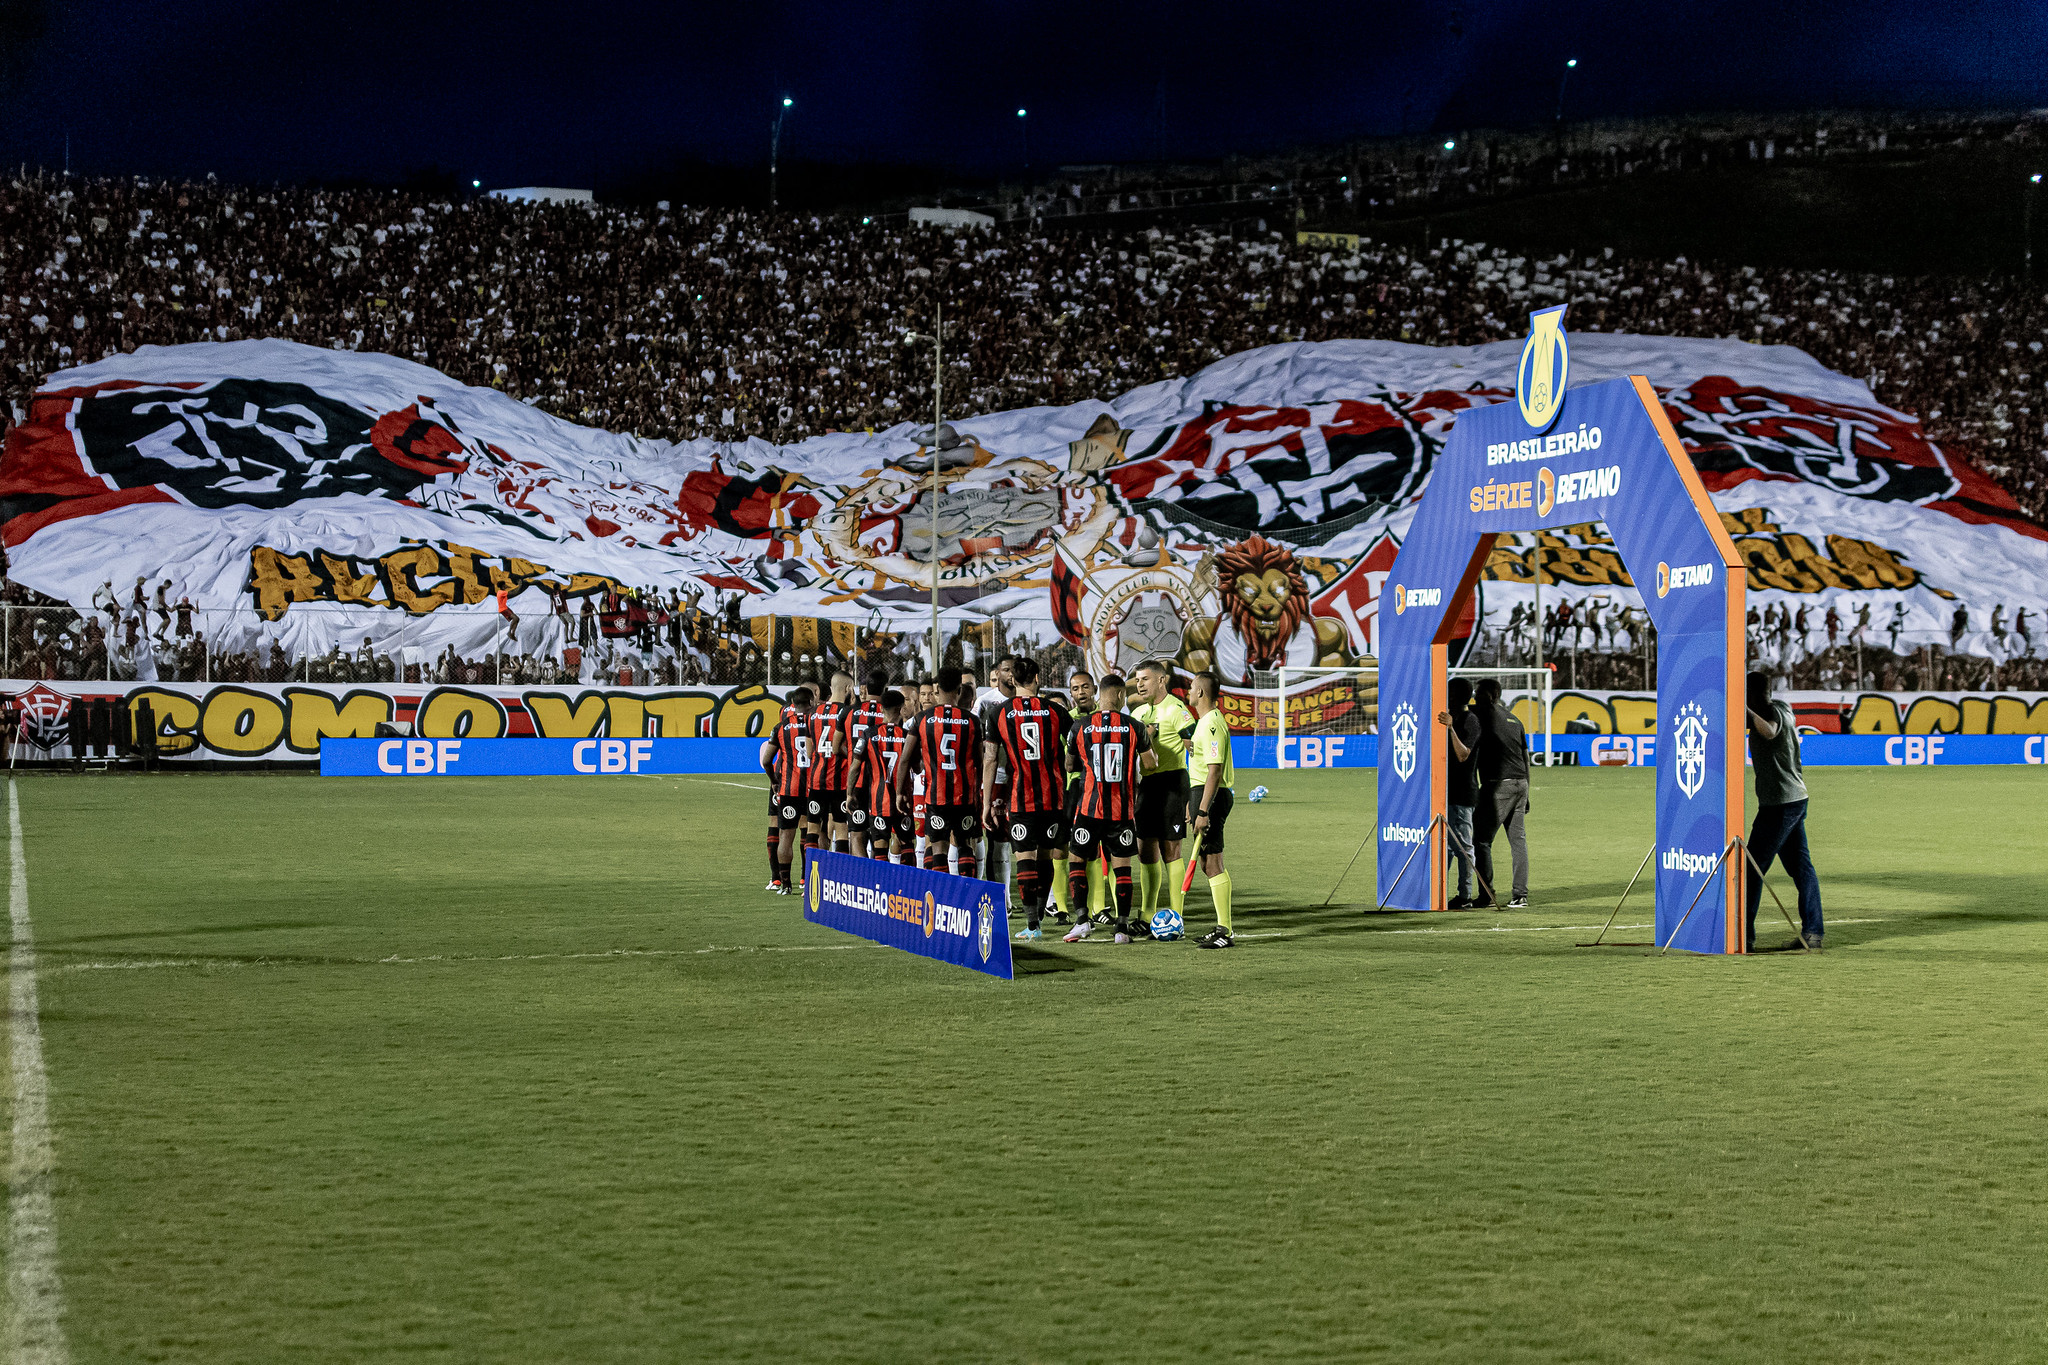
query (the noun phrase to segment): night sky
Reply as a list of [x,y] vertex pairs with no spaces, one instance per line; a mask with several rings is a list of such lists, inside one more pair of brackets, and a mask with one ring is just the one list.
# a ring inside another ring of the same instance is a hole
[[390,183],[432,165],[487,185],[601,186],[685,159],[737,164],[764,162],[771,111],[784,93],[796,101],[783,141],[785,159],[934,165],[973,175],[1015,175],[1026,152],[1015,109],[1027,106],[1031,163],[1202,158],[1406,131],[1548,124],[1564,59],[1578,57],[1566,103],[1567,118],[1707,110],[2048,105],[2048,6],[2040,3],[1674,3],[1257,4],[1172,0],[1127,4],[418,4],[373,0],[180,0],[0,1],[0,157],[60,167],[69,130],[72,169],[85,174],[206,175],[241,181],[358,178]]

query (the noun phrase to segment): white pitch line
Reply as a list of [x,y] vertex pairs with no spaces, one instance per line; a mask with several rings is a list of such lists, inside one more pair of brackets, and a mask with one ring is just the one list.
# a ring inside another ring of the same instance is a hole
[[684,780],[710,785],[723,785],[757,791],[765,792],[769,790],[768,786],[748,783],[731,782],[715,779],[708,779],[692,777],[685,777]]
[[618,949],[592,952],[506,955],[429,955],[414,957],[391,956],[379,959],[331,959],[310,964],[297,958],[254,959],[155,959],[66,963],[42,969],[45,975],[92,971],[131,971],[175,968],[240,969],[251,967],[368,966],[593,960],[631,958],[656,958],[724,953],[839,951],[881,945],[855,943],[847,944],[760,946],[709,946],[697,949],[653,950]]
[[62,1323],[64,1309],[52,1185],[54,1160],[49,1115],[48,1085],[40,1031],[36,967],[17,785],[9,780],[8,818],[11,868],[9,902],[12,937],[9,964],[10,1027],[13,1113],[7,1238],[8,1284],[11,1310],[7,1324],[7,1360],[13,1365],[66,1365],[70,1358]]

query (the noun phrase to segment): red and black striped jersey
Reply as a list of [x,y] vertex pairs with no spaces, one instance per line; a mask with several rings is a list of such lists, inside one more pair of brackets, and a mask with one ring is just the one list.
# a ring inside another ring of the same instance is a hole
[[1012,813],[1035,813],[1062,809],[1065,779],[1065,744],[1069,717],[1060,705],[1043,697],[1012,697],[993,709],[992,733],[987,738],[997,746],[998,772],[996,785],[1005,789],[1004,802]]
[[918,744],[920,769],[926,776],[926,802],[933,808],[981,806],[980,729],[975,717],[957,706],[940,704],[918,718],[912,729]]
[[1123,711],[1096,711],[1074,729],[1071,752],[1082,776],[1076,816],[1115,822],[1132,821],[1136,816],[1139,756],[1151,747],[1145,728]]
[[862,793],[864,808],[874,815],[892,817],[898,813],[894,782],[895,772],[909,737],[907,729],[884,719],[871,724],[854,743],[851,753],[852,779],[857,790]]
[[846,786],[847,760],[846,749],[840,741],[839,728],[847,707],[840,703],[827,701],[814,706],[810,713],[810,732],[812,743],[812,791],[843,792]]
[[786,711],[772,733],[773,792],[777,797],[800,797],[808,794],[811,788],[812,740],[807,716],[795,711]]
[[844,709],[840,721],[841,735],[839,743],[850,760],[862,736],[884,722],[884,712],[882,702],[878,699],[865,699]]

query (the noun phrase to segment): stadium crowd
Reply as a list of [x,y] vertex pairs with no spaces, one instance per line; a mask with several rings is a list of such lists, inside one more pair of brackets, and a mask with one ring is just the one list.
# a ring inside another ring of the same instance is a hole
[[995,233],[732,211],[433,200],[382,190],[272,189],[26,177],[0,187],[0,378],[17,413],[45,374],[141,345],[261,336],[403,355],[578,421],[669,439],[759,434],[778,440],[915,419],[928,403],[928,351],[904,338],[942,300],[950,320],[949,415],[1105,397],[1273,340],[1367,336],[1461,345],[1516,337],[1530,305],[1570,298],[1575,329],[1716,336],[1801,346],[1830,367],[1869,380],[1883,402],[1920,415],[1935,439],[1964,442],[2037,518],[2048,512],[2048,297],[2016,280],[1911,279],[1601,255],[1533,260],[1470,241],[1417,250],[1364,240],[1355,248],[1294,244],[1277,230]]

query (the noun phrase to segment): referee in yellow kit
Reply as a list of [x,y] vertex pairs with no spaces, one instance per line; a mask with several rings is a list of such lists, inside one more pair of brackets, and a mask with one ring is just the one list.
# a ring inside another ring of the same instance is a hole
[[1140,783],[1137,822],[1139,840],[1138,923],[1147,925],[1159,906],[1162,890],[1176,913],[1182,912],[1182,844],[1188,807],[1189,780],[1185,745],[1195,726],[1194,717],[1171,690],[1172,674],[1169,664],[1154,660],[1140,664],[1133,677],[1141,702],[1130,714],[1147,727],[1152,741],[1148,771]]
[[1201,782],[1191,801],[1190,819],[1201,869],[1207,879],[1217,921],[1215,928],[1196,944],[1201,949],[1220,949],[1234,946],[1232,923],[1232,879],[1223,862],[1225,824],[1233,802],[1234,769],[1229,725],[1219,706],[1220,684],[1213,672],[1195,675],[1188,692],[1198,721],[1186,755],[1194,777]]

